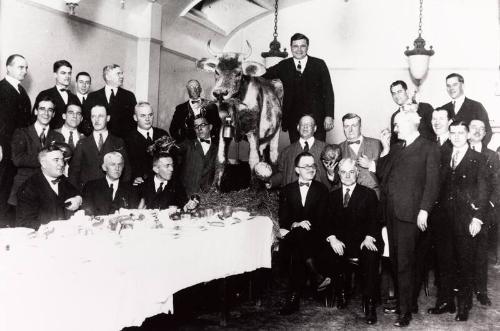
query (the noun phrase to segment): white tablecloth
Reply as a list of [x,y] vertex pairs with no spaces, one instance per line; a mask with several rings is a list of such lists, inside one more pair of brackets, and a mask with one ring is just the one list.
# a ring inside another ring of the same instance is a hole
[[55,236],[44,239],[32,239],[0,250],[0,330],[16,331],[49,330],[115,331],[127,326],[139,326],[148,317],[159,313],[172,311],[172,296],[175,292],[198,283],[271,266],[272,222],[268,217],[257,217],[237,224],[226,223],[224,227],[207,226],[208,230],[202,231],[196,227],[187,226],[181,230],[179,238],[174,238],[171,229],[140,230],[128,230],[119,235],[105,232],[88,236],[78,236],[59,238]]

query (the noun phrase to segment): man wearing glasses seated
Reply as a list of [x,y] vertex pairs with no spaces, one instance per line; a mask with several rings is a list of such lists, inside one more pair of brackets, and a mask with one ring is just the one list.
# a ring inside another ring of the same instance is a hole
[[298,311],[301,293],[306,282],[306,275],[309,271],[313,276],[313,281],[317,286],[318,291],[326,290],[332,279],[323,277],[317,270],[312,259],[320,237],[320,224],[326,215],[328,200],[328,189],[318,181],[313,180],[317,172],[317,167],[313,155],[307,152],[301,152],[295,159],[295,170],[298,175],[299,179],[285,186],[280,194],[279,213],[280,232],[283,238],[280,242],[280,251],[289,263],[290,268],[288,273],[289,281],[289,295],[287,301],[280,311],[280,315],[288,315]]

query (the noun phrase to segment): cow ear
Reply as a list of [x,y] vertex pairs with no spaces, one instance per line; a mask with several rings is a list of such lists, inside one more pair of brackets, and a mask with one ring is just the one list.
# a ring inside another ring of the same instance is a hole
[[216,59],[202,58],[201,59],[196,61],[196,67],[199,69],[209,72],[214,72],[217,65],[217,61]]
[[263,75],[266,71],[266,69],[264,65],[258,62],[252,61],[244,61],[242,64],[242,69],[244,74],[249,76],[253,76],[254,77]]

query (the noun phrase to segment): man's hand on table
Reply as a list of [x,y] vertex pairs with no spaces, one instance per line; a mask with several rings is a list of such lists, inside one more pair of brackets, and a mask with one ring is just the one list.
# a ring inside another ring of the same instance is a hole
[[198,206],[199,202],[197,199],[190,199],[186,204],[183,209],[184,209],[184,211],[192,210],[196,208]]
[[[67,210],[74,211],[78,210],[80,207],[82,203],[82,197],[78,195],[68,199],[65,201],[65,205]],[[66,206],[67,205],[66,204],[70,204]]]

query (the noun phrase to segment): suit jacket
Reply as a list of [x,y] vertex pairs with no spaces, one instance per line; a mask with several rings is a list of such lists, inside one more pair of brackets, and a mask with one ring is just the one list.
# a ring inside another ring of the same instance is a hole
[[16,205],[17,201],[16,195],[19,187],[31,176],[39,170],[40,164],[38,158],[38,154],[41,149],[53,142],[64,142],[64,138],[60,133],[50,130],[47,132],[45,146],[42,145],[33,124],[32,126],[17,129],[14,133],[11,146],[12,152],[12,160],[15,167],[17,167],[17,174],[15,175],[10,195],[8,200],[9,204]]
[[[421,136],[428,139],[432,141],[436,141],[436,136],[432,127],[432,114],[434,110],[430,104],[422,102],[418,104],[417,113],[421,117],[420,124],[418,129]],[[391,145],[401,140],[398,139],[397,135],[394,131],[394,121],[395,117],[400,111],[399,109],[391,115]]]
[[41,224],[45,224],[53,220],[64,220],[69,218],[74,213],[64,208],[64,202],[69,198],[79,195],[78,190],[70,184],[68,180],[63,176],[61,180],[58,184],[58,195],[54,192],[41,170],[39,170],[23,183],[17,194],[17,198],[18,202],[16,210],[16,226],[20,226],[33,228],[37,230]]
[[291,225],[295,222],[300,222],[307,219],[311,224],[311,233],[314,237],[320,235],[323,221],[326,217],[327,213],[328,194],[328,190],[324,185],[317,181],[313,180],[307,193],[304,207],[302,204],[300,191],[298,181],[296,181],[287,185],[281,190],[279,198],[279,221],[280,227],[291,231]]
[[453,149],[449,151],[441,156],[441,190],[439,198],[439,204],[448,218],[452,225],[458,233],[467,235],[469,232],[469,224],[474,216],[487,224],[486,210],[488,198],[487,185],[487,174],[485,157],[479,153],[474,151],[469,148],[454,171],[450,166]]
[[186,192],[180,181],[176,180],[170,180],[164,188],[162,192],[156,192],[154,182],[154,176],[150,176],[140,187],[140,197],[145,200],[146,208],[151,209],[166,209],[170,206],[174,205],[181,208],[187,203],[188,199]]
[[[272,176],[270,180],[273,187],[282,187],[295,181],[298,180],[298,176],[295,171],[295,167],[294,163],[295,157],[303,151],[299,141],[297,141],[281,151],[278,157],[278,169]],[[327,187],[331,185],[328,180],[326,171],[320,159],[320,155],[326,144],[322,141],[315,139],[313,144],[308,151],[314,156],[315,162],[318,167],[315,179],[322,183]]]
[[313,116],[319,128],[321,128],[325,117],[328,116],[334,117],[334,93],[328,68],[323,60],[315,57],[308,56],[307,64],[303,71],[302,75],[298,74],[293,58],[288,58],[269,68],[263,77],[267,79],[281,79],[284,88],[283,111],[283,117],[282,126],[284,130],[294,130],[300,118],[305,114],[309,114]]
[[125,139],[128,134],[136,128],[136,123],[133,118],[134,113],[134,109],[137,103],[134,93],[120,87],[118,89],[113,102],[110,105],[107,100],[104,87],[96,91],[89,93],[83,112],[83,117],[86,121],[90,120],[90,111],[93,106],[97,104],[105,105],[111,118],[108,124],[108,130],[114,135],[120,138]]
[[370,236],[376,239],[377,244],[382,243],[381,234],[381,228],[377,218],[378,200],[375,191],[362,185],[357,184],[351,194],[347,207],[343,208],[343,191],[342,187],[331,192],[329,196],[329,213],[324,226],[325,231],[321,238],[324,240],[331,235],[335,235],[337,239],[343,242],[346,246],[347,257],[359,257],[360,246],[366,236]]
[[3,150],[3,158],[0,165],[8,160],[11,160],[11,140],[15,129],[29,126],[31,123],[31,103],[29,97],[23,87],[18,94],[17,90],[5,79],[0,80],[0,145]]
[[[359,149],[356,155],[346,140],[339,145],[342,153],[342,158],[350,158],[356,160],[364,154],[370,159],[377,162],[381,152],[381,144],[379,140],[372,138],[363,136],[363,140],[360,144]],[[359,173],[357,183],[372,189],[377,193],[377,196],[379,196],[379,186],[378,179],[375,173],[372,172],[368,169],[357,166]]]
[[181,172],[180,172],[183,185],[188,195],[202,191],[205,192],[209,190],[213,182],[215,174],[215,167],[218,148],[218,142],[212,138],[210,147],[206,154],[203,154],[203,150],[200,142],[197,138],[191,140],[185,140],[180,146],[180,154],[182,155]]
[[486,162],[485,166],[487,171],[487,198],[494,206],[498,206],[500,202],[500,160],[498,154],[492,150],[483,145],[481,153],[485,158]]
[[83,189],[83,203],[82,208],[87,215],[105,215],[112,214],[121,208],[136,209],[139,203],[139,197],[136,188],[128,183],[120,180],[115,195],[114,199],[112,199],[112,192],[108,185],[106,178],[100,178],[86,183]]
[[381,200],[386,204],[384,210],[392,218],[393,216],[402,221],[407,222],[416,223],[417,216],[420,210],[424,210],[430,213],[433,205],[437,199],[439,191],[439,171],[440,157],[439,148],[436,143],[419,136],[414,142],[404,148],[402,143],[392,144],[389,154],[380,158],[377,167],[377,175],[381,184]]
[[129,181],[131,178],[131,172],[128,155],[126,151],[125,144],[122,139],[114,136],[108,131],[108,136],[103,145],[101,151],[98,150],[97,143],[94,138],[93,134],[79,141],[78,142],[69,166],[69,180],[77,188],[81,189],[86,182],[93,180],[102,178],[106,175],[102,169],[103,159],[104,155],[110,152],[116,151],[121,153],[124,159],[124,167],[122,175],[122,181]]
[[[67,145],[68,144],[68,140],[67,140],[62,133],[62,128],[58,128],[60,129],[56,129],[53,131],[60,133],[62,135],[63,135],[64,141]],[[86,137],[85,136],[83,133],[79,132],[78,133],[78,140],[77,142]],[[76,145],[75,143],[75,147],[76,149]]]
[[[54,87],[41,91],[36,98],[34,106],[36,106],[41,98],[45,96],[49,96],[55,103],[55,111],[54,116],[50,123],[51,129],[56,129],[61,127],[64,123],[64,119],[62,118],[62,114],[63,114],[67,105],[64,101],[55,85]],[[68,89],[68,103],[80,104],[78,97],[72,93]]]
[[[465,97],[463,104],[452,120],[463,121],[469,124],[471,120],[475,119],[480,120],[485,123],[486,135],[483,140],[484,145],[487,146],[491,139],[492,135],[492,131],[491,126],[489,120],[488,114],[483,105],[479,102]],[[453,114],[453,106],[452,101],[442,106],[442,107],[452,112]]]
[[[186,139],[196,139],[196,134],[194,128],[194,113],[188,100],[183,103],[176,106],[171,122],[169,130],[171,136],[178,142],[180,142]],[[211,136],[217,139],[219,138],[219,133],[221,122],[216,104],[210,104],[206,107],[205,114],[208,123],[212,124]]]
[[[134,130],[126,137],[125,142],[131,166],[132,179],[139,177],[146,178],[152,174],[152,155],[147,152],[147,148],[150,146],[144,136],[136,130]],[[152,140],[154,141],[164,136],[168,136],[167,132],[159,128],[153,128],[153,135]]]

